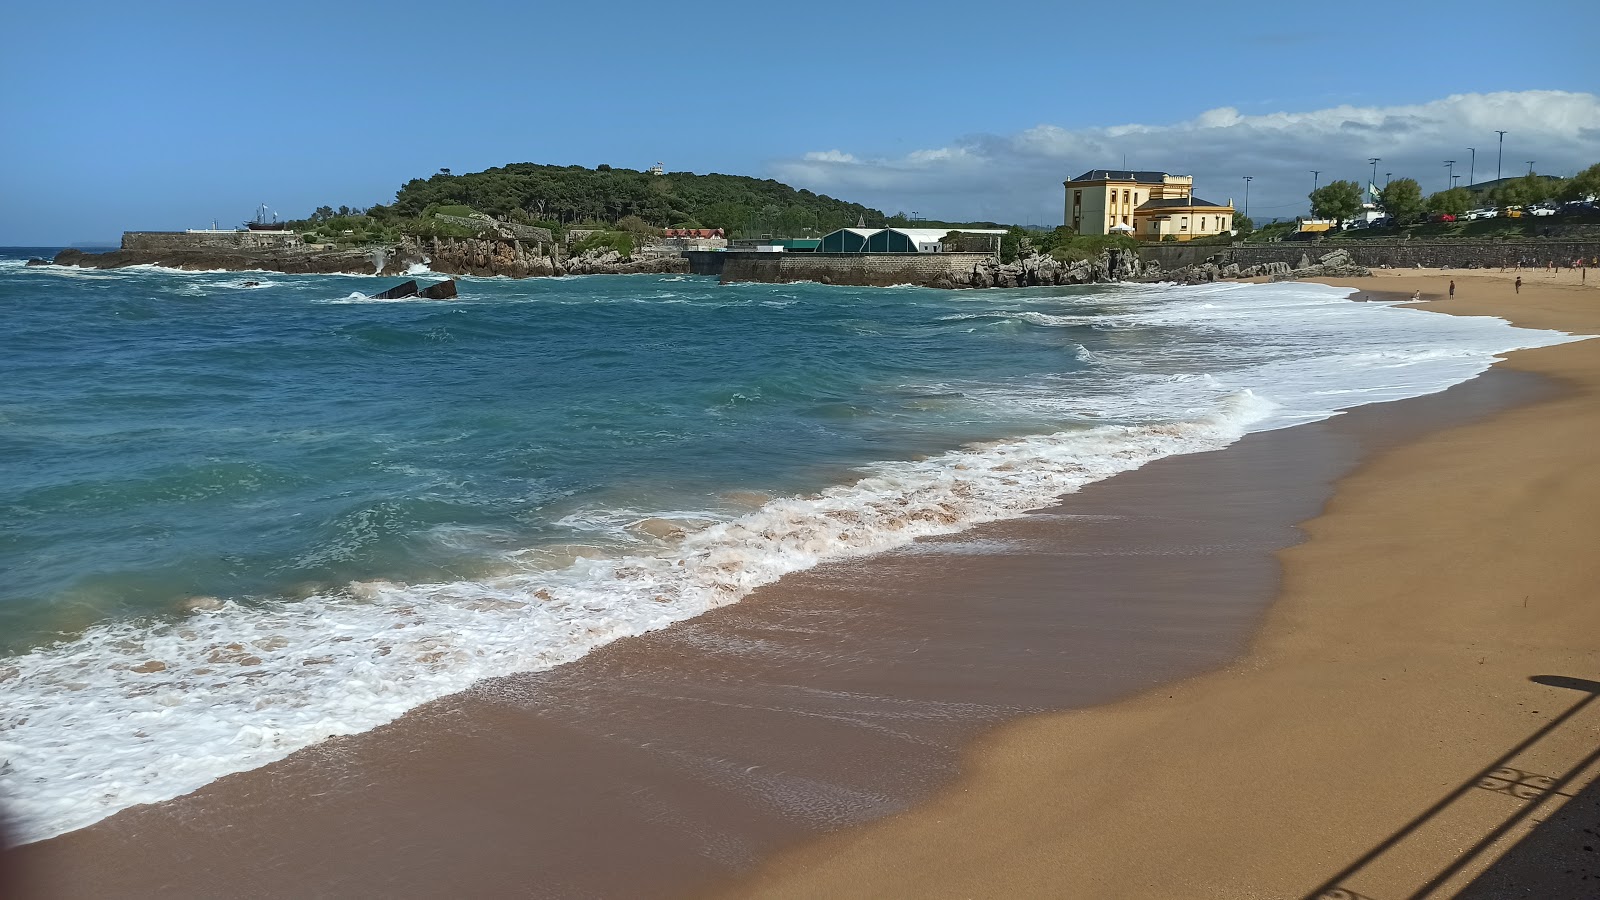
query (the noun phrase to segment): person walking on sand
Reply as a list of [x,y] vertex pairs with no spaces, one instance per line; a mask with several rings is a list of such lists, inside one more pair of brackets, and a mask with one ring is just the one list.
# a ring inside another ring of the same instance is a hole
[[1449,298],[1453,299],[1456,289],[1455,283],[1452,278],[1449,284],[1448,292],[1449,294]]
[[1514,288],[1514,293],[1520,294],[1520,288],[1522,284],[1522,280],[1520,276],[1515,279]]

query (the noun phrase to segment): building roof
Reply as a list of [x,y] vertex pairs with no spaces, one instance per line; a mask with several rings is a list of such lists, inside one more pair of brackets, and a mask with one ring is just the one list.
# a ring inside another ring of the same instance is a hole
[[1168,173],[1156,171],[1108,170],[1091,170],[1069,180],[1073,182],[1102,181],[1129,181],[1140,183],[1163,184]]
[[1005,234],[1005,230],[989,229],[969,229],[944,227],[946,228],[898,228],[884,229],[901,233],[916,243],[939,243],[945,236],[953,231],[958,231],[965,234]]
[[1193,197],[1180,197],[1176,198],[1162,198],[1149,200],[1140,205],[1136,211],[1163,209],[1183,209],[1201,207],[1232,208],[1223,204],[1219,204]]

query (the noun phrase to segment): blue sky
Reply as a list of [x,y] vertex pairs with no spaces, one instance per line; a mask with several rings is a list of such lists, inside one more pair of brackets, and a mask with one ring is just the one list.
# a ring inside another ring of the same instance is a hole
[[[1059,224],[1060,180],[1088,168],[1121,165],[1195,173],[1201,197],[1242,200],[1242,175],[1251,173],[1255,217],[1299,212],[1314,168],[1331,177],[1362,178],[1371,154],[1393,160],[1379,169],[1419,177],[1429,191],[1444,186],[1443,162],[1479,147],[1477,177],[1492,176],[1494,128],[1507,128],[1507,169],[1568,173],[1600,159],[1600,64],[1591,44],[1600,27],[1600,4],[1590,2],[1261,4],[866,3],[840,4],[506,3],[157,3],[90,3],[9,19],[0,76],[7,100],[0,140],[0,244],[53,244],[115,238],[123,229],[171,229],[242,221],[259,202],[296,217],[319,205],[386,202],[403,181],[447,167],[459,172],[518,161],[715,171],[773,177],[864,203],[926,215]],[[1169,33],[1169,53],[1155,56],[1137,34]]]

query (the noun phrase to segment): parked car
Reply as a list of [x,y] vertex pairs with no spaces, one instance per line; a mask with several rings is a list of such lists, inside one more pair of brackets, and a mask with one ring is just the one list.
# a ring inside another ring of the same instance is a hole
[[1457,217],[1452,214],[1444,213],[1446,214],[1437,214],[1433,217],[1433,221],[1437,222],[1452,223],[1457,221]]
[[1529,210],[1530,215],[1540,217],[1553,216],[1557,213],[1555,209],[1547,206],[1536,206]]

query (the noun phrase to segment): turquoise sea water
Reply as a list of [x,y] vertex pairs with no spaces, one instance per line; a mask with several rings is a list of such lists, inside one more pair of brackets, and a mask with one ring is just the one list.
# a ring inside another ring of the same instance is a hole
[[694,615],[798,568],[1037,507],[1085,483],[1172,453],[1218,448],[1248,431],[1320,418],[1352,405],[1437,391],[1483,370],[1500,351],[1559,340],[1552,334],[1344,300],[1345,291],[1308,285],[1123,286],[971,292],[784,285],[719,286],[709,278],[628,276],[525,280],[463,279],[458,301],[368,301],[396,278],[23,267],[35,250],[0,251],[0,689],[9,699],[0,724],[0,784],[34,838],[77,827],[132,803],[162,799],[332,735],[366,729],[483,676],[559,664],[612,639]]

